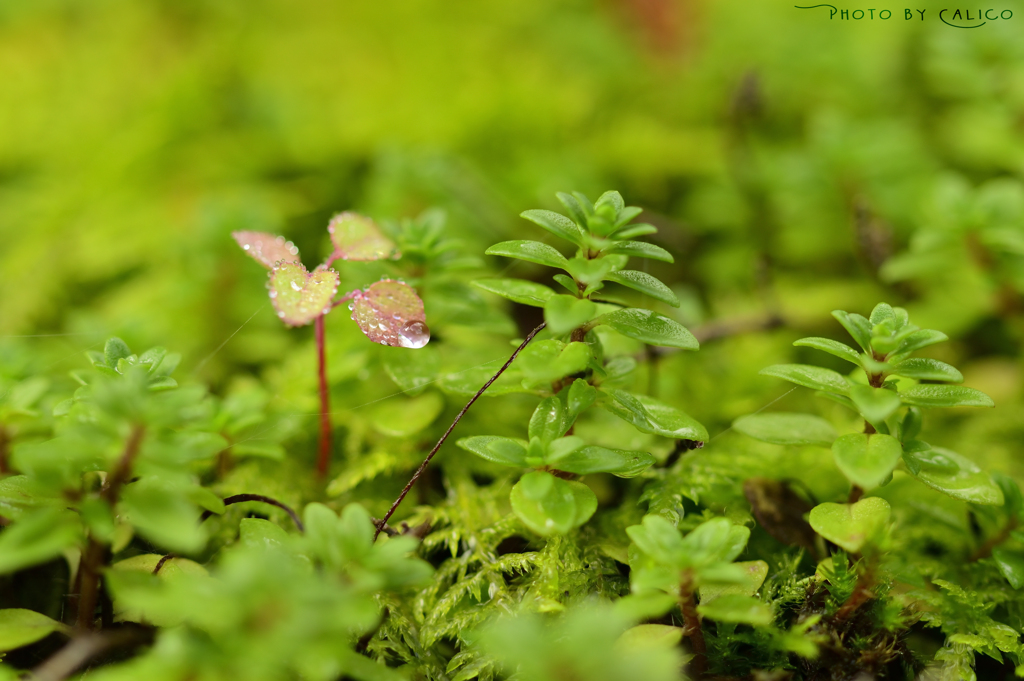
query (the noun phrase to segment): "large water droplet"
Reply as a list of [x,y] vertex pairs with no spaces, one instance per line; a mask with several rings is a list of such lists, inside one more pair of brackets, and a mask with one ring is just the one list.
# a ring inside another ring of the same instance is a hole
[[413,321],[403,326],[399,331],[399,340],[402,347],[416,349],[424,347],[428,342],[430,338],[430,333],[428,328],[424,322],[418,321]]
[[294,291],[301,292],[302,288],[297,281],[293,280],[290,283],[291,287]]

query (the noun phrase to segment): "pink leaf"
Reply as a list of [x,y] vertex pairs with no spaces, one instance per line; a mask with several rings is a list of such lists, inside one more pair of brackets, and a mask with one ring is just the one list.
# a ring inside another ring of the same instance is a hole
[[399,255],[393,242],[383,235],[376,223],[370,218],[351,212],[343,212],[333,217],[327,227],[335,249],[327,263],[337,259],[360,261],[369,261],[387,258],[397,259]]
[[277,262],[297,262],[299,250],[290,241],[286,241],[284,237],[256,231],[236,231],[231,234],[241,247],[256,260],[269,269],[273,269]]
[[330,311],[339,285],[339,275],[334,270],[318,269],[309,274],[301,263],[286,263],[272,269],[268,283],[269,295],[280,319],[287,325],[293,327],[306,325],[317,317]]
[[402,282],[391,280],[383,280],[373,284],[364,291],[357,291],[351,294],[353,301],[350,305],[352,317],[370,340],[385,345],[417,349],[426,345],[430,337],[430,332],[424,320],[424,306],[414,289]]

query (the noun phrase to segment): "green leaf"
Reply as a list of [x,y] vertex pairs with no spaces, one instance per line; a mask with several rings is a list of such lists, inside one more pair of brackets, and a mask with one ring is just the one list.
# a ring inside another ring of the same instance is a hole
[[[691,564],[699,566],[703,563],[706,568],[717,563],[730,563],[741,554],[747,543],[750,533],[748,528],[734,524],[726,518],[716,517],[704,522],[689,533],[683,540],[683,550]],[[733,573],[742,578],[742,573],[738,570]]]
[[926,485],[957,499],[984,505],[1001,505],[1005,501],[1003,493],[998,485],[972,461],[951,450],[932,446],[919,441],[914,441],[904,446],[903,459],[910,473]]
[[122,497],[122,506],[129,522],[134,525],[141,535],[162,548],[177,552],[190,553],[200,550],[206,542],[206,533],[198,521],[200,513],[180,491],[164,484],[159,479],[146,478],[125,487]]
[[732,427],[739,432],[758,440],[775,444],[790,445],[809,445],[830,446],[837,436],[837,432],[829,422],[819,417],[805,414],[777,412],[776,413],[754,414],[738,418],[733,423]]
[[279,318],[288,326],[295,327],[305,325],[329,311],[339,285],[339,275],[333,270],[319,270],[309,273],[301,263],[283,263],[272,270],[268,285],[271,300]]
[[568,375],[579,373],[586,369],[592,358],[591,350],[586,343],[576,342],[566,344],[556,340],[548,340],[532,343],[521,353],[516,363],[523,374],[532,384],[540,385],[558,380]]
[[810,365],[794,364],[780,364],[767,367],[758,372],[762,375],[777,377],[805,387],[832,393],[847,394],[849,387],[847,379],[835,371]]
[[903,404],[927,408],[938,407],[961,407],[965,406],[982,407],[994,407],[994,402],[989,396],[978,390],[961,386],[939,385],[928,384],[915,386],[899,393]]
[[504,465],[514,467],[526,467],[527,441],[495,436],[475,436],[460,439],[456,442],[458,446],[487,460]]
[[896,350],[894,354],[899,355],[905,355],[928,346],[949,340],[948,336],[941,332],[933,330],[923,329],[910,334],[900,345]]
[[657,300],[678,308],[680,303],[677,297],[666,285],[656,278],[643,272],[632,270],[623,270],[609,273],[602,278],[607,281],[611,281],[636,290]]
[[750,596],[738,595],[725,595],[707,604],[700,604],[697,609],[702,616],[716,621],[749,624],[755,626],[768,626],[773,622],[774,616],[771,608],[757,599]]
[[865,385],[854,385],[850,387],[849,396],[863,417],[872,424],[880,424],[885,422],[901,405],[900,397],[896,392],[882,388],[875,388]]
[[937,360],[922,358],[910,358],[898,363],[893,366],[893,373],[900,376],[921,380],[928,380],[947,381],[955,383],[963,382],[963,376],[955,367]]
[[872,332],[872,326],[869,320],[858,314],[853,314],[840,310],[832,311],[832,315],[843,326],[863,350],[870,355],[872,352],[871,346]]
[[527,240],[517,240],[498,243],[487,249],[484,254],[503,256],[557,268],[565,268],[568,260],[554,248],[549,245],[540,242]]
[[678,439],[685,439],[703,442],[708,441],[708,435],[704,426],[682,411],[662,403],[648,396],[636,395],[613,388],[602,388],[599,404],[606,409],[629,423],[642,432]]
[[645,223],[629,224],[613,233],[614,239],[633,239],[637,237],[657,233],[658,229],[653,225]]
[[992,556],[1000,572],[1013,588],[1018,590],[1024,587],[1024,552],[1003,547],[997,547],[992,550]]
[[529,422],[528,433],[530,439],[538,438],[545,443],[549,443],[562,436],[568,428],[568,424],[564,423],[565,407],[562,401],[555,395],[542,400],[535,409]]
[[352,212],[344,212],[332,217],[328,225],[328,230],[334,250],[327,264],[336,259],[355,261],[373,261],[387,258],[394,259],[400,257],[394,243],[383,234],[375,221],[368,217]]
[[753,596],[762,585],[767,575],[769,567],[765,561],[761,560],[734,563],[733,565],[742,569],[744,576],[744,582],[736,584],[711,584],[701,585],[699,589],[700,601],[702,605],[708,604],[722,596],[730,595]]
[[544,305],[544,317],[549,331],[556,336],[560,336],[582,326],[593,318],[597,311],[597,305],[592,301],[585,299],[580,299],[570,295],[559,294],[551,296]]
[[696,350],[700,347],[697,339],[684,326],[665,316],[650,310],[635,308],[627,308],[608,313],[597,318],[597,323],[606,325],[625,336],[653,345],[691,350]]
[[523,212],[520,216],[538,225],[558,237],[569,241],[579,246],[582,246],[582,236],[578,227],[573,221],[560,214],[545,210],[534,209]]
[[56,508],[45,508],[26,512],[0,533],[0,575],[9,574],[31,566],[46,562],[57,557],[66,549],[78,546],[82,539],[82,529],[81,522],[75,514]]
[[663,649],[668,650],[673,649],[680,644],[684,632],[681,627],[659,624],[641,624],[626,630],[616,642],[616,649],[640,652],[648,651],[652,649]]
[[473,281],[472,285],[482,290],[490,292],[521,304],[537,307],[543,307],[549,298],[555,295],[554,291],[550,288],[541,284],[519,279],[488,279]]
[[369,416],[369,421],[377,432],[392,437],[407,437],[422,431],[435,421],[445,407],[444,399],[436,392],[428,392],[416,397],[401,399],[388,399],[374,406]]
[[633,257],[638,257],[652,259],[674,264],[674,258],[668,251],[656,245],[645,242],[628,241],[618,241],[603,250],[604,253],[625,255]]
[[559,201],[565,208],[574,222],[581,226],[586,225],[587,218],[586,213],[577,198],[570,194],[559,191],[556,195]]
[[860,354],[846,344],[826,338],[814,337],[809,337],[795,341],[792,345],[800,347],[809,347],[820,350],[850,362],[856,365],[860,366]]
[[558,478],[547,472],[535,471],[526,474],[513,486],[510,497],[513,510],[517,517],[531,530],[543,536],[550,536],[567,533],[573,528],[586,522],[596,509],[597,504],[596,497],[586,486],[579,483],[572,484]]
[[635,477],[651,466],[658,460],[648,452],[611,449],[595,446],[587,446],[578,449],[551,463],[559,470],[582,475],[601,472],[610,473],[623,478]]
[[272,269],[278,262],[299,262],[299,252],[292,242],[286,240],[281,236],[255,231],[232,231],[232,236],[243,250],[255,260],[268,269]]
[[35,611],[24,609],[1,609],[0,614],[0,653],[20,648],[40,640],[44,638],[55,631],[67,631],[65,625]]
[[675,567],[684,567],[685,555],[683,540],[674,524],[662,516],[653,514],[644,516],[640,525],[626,527],[626,533],[641,552],[650,557],[658,563]]
[[851,482],[865,489],[874,488],[886,480],[899,462],[902,454],[902,447],[896,438],[883,434],[869,434],[856,433],[840,436],[832,445],[832,452],[838,467]]
[[240,521],[239,530],[239,542],[243,545],[257,547],[263,550],[269,550],[284,551],[290,548],[290,538],[287,532],[277,524],[261,518],[244,518]]
[[104,347],[104,359],[108,368],[116,368],[119,359],[128,359],[132,354],[126,343],[122,339],[115,337],[108,339]]
[[575,379],[569,389],[560,395],[564,394],[566,402],[566,414],[565,419],[567,424],[572,424],[582,412],[591,406],[595,401],[597,397],[597,390],[584,379]]
[[813,529],[824,538],[851,553],[856,553],[882,531],[889,520],[891,512],[889,504],[883,499],[876,497],[867,497],[851,505],[827,502],[814,507],[810,512],[809,521]]

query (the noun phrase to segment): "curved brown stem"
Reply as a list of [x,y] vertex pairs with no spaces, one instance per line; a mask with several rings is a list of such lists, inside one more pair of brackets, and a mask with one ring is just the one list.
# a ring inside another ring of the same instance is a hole
[[428,454],[395,501],[381,520],[376,523],[377,528],[374,537],[374,541],[378,537],[390,518],[408,493],[425,471],[429,463],[464,415],[472,405],[508,368],[530,341],[542,330],[546,327],[546,323],[540,323],[523,341],[512,354],[506,362],[477,392],[462,409],[440,439]]
[[[304,533],[304,526],[299,517],[294,510],[285,504],[270,497],[256,494],[240,494],[227,497],[223,501],[226,506],[238,503],[255,501],[269,504],[284,510],[291,518],[299,530]],[[207,510],[200,516],[200,522],[204,521],[213,515],[212,511]]]
[[679,593],[679,603],[683,618],[684,628],[683,634],[689,639],[694,653],[691,676],[695,679],[699,679],[705,675],[707,670],[707,650],[702,628],[702,622],[696,606],[695,591],[691,572],[687,571],[683,575]]

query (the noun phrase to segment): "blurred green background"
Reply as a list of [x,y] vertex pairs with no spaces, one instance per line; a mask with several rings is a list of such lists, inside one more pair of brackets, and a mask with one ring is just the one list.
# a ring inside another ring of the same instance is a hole
[[[943,25],[930,7],[924,20],[905,20],[901,6],[889,20],[830,21],[828,9],[802,10],[779,0],[344,1],[312,0],[6,0],[0,4],[0,345],[9,365],[57,374],[83,365],[82,352],[117,334],[138,351],[156,343],[184,353],[183,371],[219,392],[248,373],[263,379],[280,409],[303,415],[295,430],[314,429],[311,332],[284,329],[274,317],[263,287],[265,273],[241,253],[228,235],[235,229],[272,230],[296,242],[310,267],[326,254],[326,222],[337,210],[359,210],[387,223],[439,206],[464,255],[478,256],[496,240],[545,237],[517,214],[532,207],[556,208],[555,191],[617,189],[662,231],[652,239],[675,254],[677,264],[654,269],[686,301],[680,310],[663,309],[709,337],[698,354],[666,356],[658,365],[656,392],[706,422],[713,433],[786,392],[777,380],[756,376],[760,366],[783,361],[830,362],[789,345],[801,335],[843,336],[828,313],[837,308],[866,314],[879,299],[908,307],[916,324],[946,331],[953,340],[932,354],[962,367],[968,384],[994,396],[997,409],[928,416],[944,435],[933,439],[991,467],[1024,477],[1019,457],[1024,411],[1019,378],[1024,286],[1024,2],[1001,2],[1015,16],[967,31]],[[454,372],[500,356],[534,318],[496,298],[477,294],[462,313],[427,299],[428,320],[441,343],[480,335],[482,350],[444,356],[441,367]],[[344,408],[395,393],[372,360],[389,350],[370,347],[338,313],[329,321],[332,384]],[[342,275],[357,286],[380,276],[374,268],[352,264]],[[463,280],[504,270],[508,264],[489,257]],[[803,390],[776,407],[798,410]],[[549,276],[520,264],[514,276]],[[785,323],[763,331],[760,322],[778,315]]]

